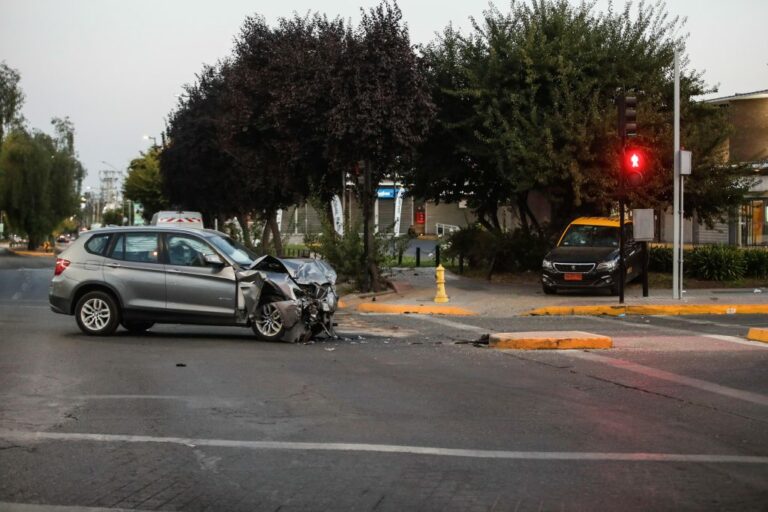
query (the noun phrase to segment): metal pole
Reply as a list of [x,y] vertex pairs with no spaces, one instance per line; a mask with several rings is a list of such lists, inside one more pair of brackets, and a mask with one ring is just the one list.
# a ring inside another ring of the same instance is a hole
[[681,299],[681,264],[680,260],[681,252],[681,222],[682,212],[681,208],[680,171],[679,155],[680,141],[680,86],[679,51],[676,50],[674,56],[674,131],[673,154],[674,167],[673,182],[673,299]]
[[619,304],[624,304],[624,285],[626,272],[626,268],[624,256],[625,241],[624,230],[624,209],[625,205],[623,179],[623,172],[620,181],[620,192],[619,207],[620,211],[619,250],[619,281],[618,285],[619,295]]

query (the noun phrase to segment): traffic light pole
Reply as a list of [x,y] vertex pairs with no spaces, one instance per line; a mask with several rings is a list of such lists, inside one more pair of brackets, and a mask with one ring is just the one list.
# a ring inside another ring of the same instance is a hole
[[682,230],[683,226],[682,181],[679,156],[680,144],[680,76],[679,51],[676,50],[674,56],[674,125],[673,160],[674,164],[673,187],[673,280],[672,289],[673,299],[682,299],[682,245],[683,241]]

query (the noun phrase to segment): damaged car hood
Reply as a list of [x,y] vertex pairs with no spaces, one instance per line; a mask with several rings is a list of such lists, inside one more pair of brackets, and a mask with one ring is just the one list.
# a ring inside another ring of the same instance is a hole
[[337,277],[336,273],[328,264],[321,260],[313,259],[279,259],[269,255],[265,255],[254,261],[248,268],[248,270],[257,270],[269,273],[283,273],[287,274],[299,284],[308,284],[312,283],[321,284],[335,284]]

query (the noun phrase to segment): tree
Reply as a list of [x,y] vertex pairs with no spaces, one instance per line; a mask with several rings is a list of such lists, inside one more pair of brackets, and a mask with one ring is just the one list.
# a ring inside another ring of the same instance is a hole
[[140,203],[143,207],[142,215],[148,223],[154,213],[168,207],[168,201],[163,194],[159,160],[160,148],[153,146],[150,150],[141,153],[139,157],[132,160],[129,165],[126,179],[123,186],[123,194],[127,199]]
[[222,96],[225,84],[221,69],[227,66],[225,62],[215,67],[206,66],[198,76],[195,83],[185,86],[185,94],[180,98],[177,107],[169,116],[167,131],[167,142],[160,151],[159,160],[163,194],[173,208],[201,211],[208,221],[215,215],[223,214],[229,216],[236,214],[248,195],[247,183],[242,180],[242,176],[233,157],[223,148],[219,121],[223,108]]
[[333,98],[334,104],[329,117],[330,149],[338,167],[350,169],[360,163],[363,174],[363,186],[358,188],[358,195],[363,207],[364,255],[367,275],[363,288],[378,290],[378,269],[375,262],[372,217],[372,208],[379,182],[386,176],[394,176],[408,166],[418,146],[426,135],[434,111],[423,69],[411,45],[407,28],[402,22],[402,14],[396,3],[384,2],[364,13],[357,31],[348,30],[345,39],[345,54],[335,79]]
[[[631,89],[644,91],[640,99],[640,136],[633,142],[646,148],[654,171],[645,184],[633,190],[628,200],[635,207],[667,207],[671,201],[671,173],[672,67],[675,48],[684,48],[684,40],[679,35],[680,19],[669,17],[661,4],[628,6],[621,12],[594,13],[593,4],[572,5],[564,0],[537,0],[529,4],[513,3],[506,14],[491,6],[466,38],[450,31],[423,51],[430,67],[430,82],[440,109],[435,131],[424,147],[417,167],[410,177],[415,193],[436,200],[454,200],[463,193],[483,224],[496,234],[502,231],[496,212],[502,204],[516,207],[523,230],[538,229],[540,222],[528,207],[528,195],[536,190],[550,201],[555,230],[576,215],[608,215],[615,205],[621,147],[616,132],[615,97]],[[683,141],[686,147],[697,147],[699,163],[712,162],[717,140],[728,132],[724,119],[689,99],[709,91],[697,73],[687,71],[683,84],[685,131]],[[696,173],[690,180],[703,215],[722,215],[744,191],[744,182],[738,179],[738,170],[721,168],[708,173]],[[432,173],[437,162],[450,173]],[[693,127],[706,122],[707,134]],[[444,141],[457,142],[452,149]]]
[[0,63],[0,141],[1,143],[6,132],[15,127],[21,127],[23,124],[23,117],[20,112],[24,101],[24,96],[23,92],[19,86],[20,79],[20,75],[17,70],[10,68],[4,61]]

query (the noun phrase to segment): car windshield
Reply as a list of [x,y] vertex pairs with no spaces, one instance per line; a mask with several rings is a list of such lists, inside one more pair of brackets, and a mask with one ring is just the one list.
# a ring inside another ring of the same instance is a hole
[[619,243],[619,231],[617,227],[586,225],[571,225],[563,237],[560,243],[561,246],[581,247],[618,247]]
[[238,242],[228,237],[216,236],[210,237],[210,240],[214,246],[239,265],[243,267],[250,266],[252,263],[258,256],[250,250]]

